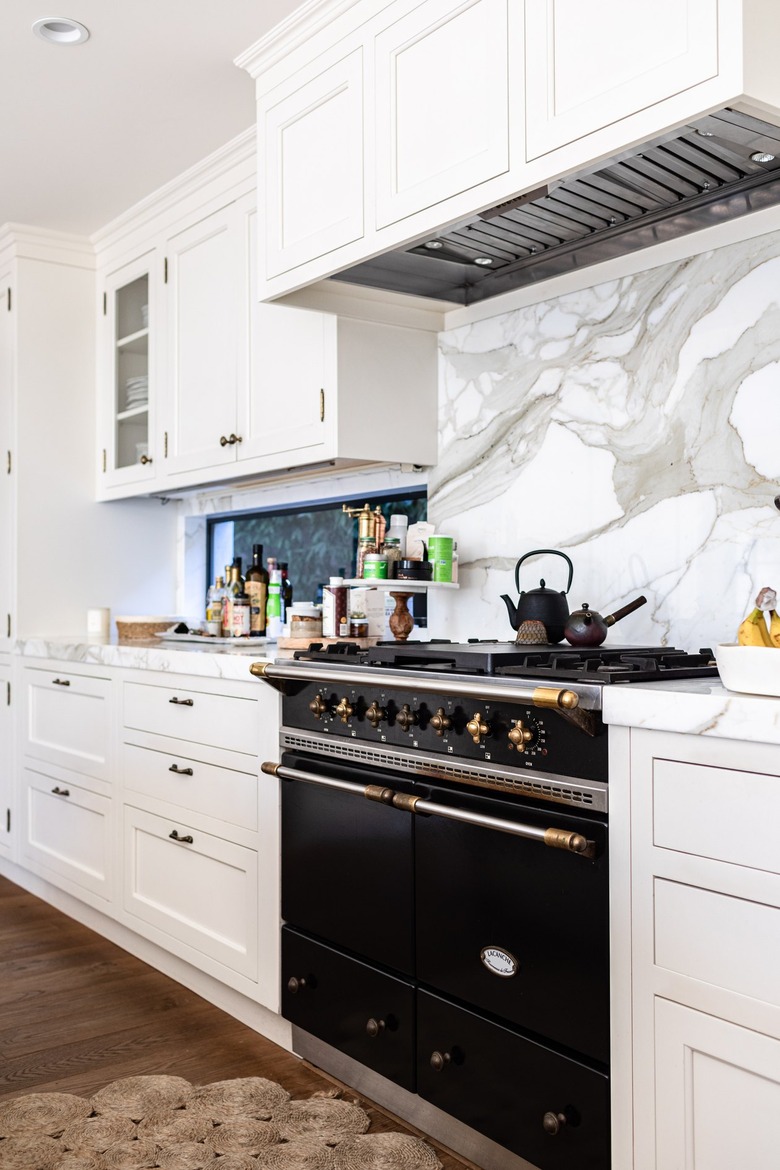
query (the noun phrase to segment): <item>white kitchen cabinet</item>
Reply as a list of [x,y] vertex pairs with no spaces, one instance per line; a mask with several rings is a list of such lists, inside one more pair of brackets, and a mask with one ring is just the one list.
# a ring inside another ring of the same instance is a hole
[[631,987],[633,1025],[634,1170],[665,1170],[682,1165],[693,1170],[729,1170],[738,1165],[767,1170],[777,1165],[776,1139],[770,1121],[780,1106],[780,863],[774,827],[780,814],[780,747],[632,729],[630,733],[632,910]]
[[10,649],[12,628],[14,567],[16,558],[15,547],[13,485],[14,438],[13,425],[13,319],[11,314],[13,293],[9,272],[0,275],[0,651]]
[[101,378],[105,391],[100,403],[99,433],[100,437],[100,474],[104,487],[110,488],[128,485],[148,485],[154,480],[159,453],[156,442],[155,412],[157,397],[157,375],[155,346],[158,330],[158,318],[156,270],[159,259],[153,250],[111,274],[105,280],[102,299],[103,318],[99,325],[103,340]]
[[451,0],[426,0],[398,19],[395,4],[385,15],[394,19],[377,32],[374,44],[376,80],[376,227],[381,228],[505,172],[509,166],[509,56],[507,0],[472,0],[456,5]]
[[256,984],[258,940],[258,881],[257,852],[189,824],[186,817],[163,817],[128,804],[124,807],[125,874],[124,909],[136,921],[137,930],[235,986],[232,972]]
[[0,665],[0,856],[10,852],[13,838],[12,833],[16,819],[14,793],[15,789],[14,776],[15,747],[13,737],[13,724],[11,706],[11,670],[9,665]]
[[315,61],[305,74],[261,97],[258,107],[260,184],[261,207],[265,229],[261,239],[263,270],[273,277],[362,237],[363,231],[363,156],[364,128],[363,51],[359,47],[334,61]]
[[77,773],[29,761],[22,770],[22,860],[29,869],[102,910],[112,898],[112,801],[108,796],[100,794],[83,785],[83,778]]
[[718,75],[718,0],[657,0],[650,15],[644,0],[598,0],[585,6],[576,0],[535,0],[525,6],[526,34],[525,70],[526,78],[527,159],[531,160],[629,116]]
[[82,775],[84,784],[90,787],[90,781],[107,782],[110,775],[111,711],[111,680],[106,677],[98,677],[67,670],[24,667],[22,673],[24,734],[22,740],[22,750],[25,756],[73,770]]

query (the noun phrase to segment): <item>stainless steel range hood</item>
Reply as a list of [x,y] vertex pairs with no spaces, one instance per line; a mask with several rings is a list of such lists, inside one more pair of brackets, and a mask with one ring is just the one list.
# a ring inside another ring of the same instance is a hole
[[631,252],[780,203],[780,127],[726,108],[597,167],[513,199],[418,242],[406,250],[388,253],[337,274],[333,279],[468,305],[555,276]]

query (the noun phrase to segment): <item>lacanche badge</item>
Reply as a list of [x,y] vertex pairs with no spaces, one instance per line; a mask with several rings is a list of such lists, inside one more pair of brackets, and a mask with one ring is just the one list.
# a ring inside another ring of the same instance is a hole
[[480,955],[482,963],[492,973],[501,977],[511,977],[515,975],[519,967],[518,962],[512,954],[494,946],[489,946],[482,949]]

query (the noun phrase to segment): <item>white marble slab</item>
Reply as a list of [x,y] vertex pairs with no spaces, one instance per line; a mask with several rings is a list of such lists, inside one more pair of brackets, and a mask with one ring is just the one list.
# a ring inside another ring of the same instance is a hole
[[780,699],[732,692],[723,687],[719,680],[711,678],[682,680],[606,687],[603,699],[604,720],[610,724],[752,742],[780,744]]
[[15,651],[25,657],[112,667],[159,671],[244,682],[254,680],[249,670],[251,663],[257,661],[272,661],[275,656],[275,647],[242,645],[213,649],[195,644],[170,648],[157,640],[118,644],[114,642],[73,638],[29,638],[16,642]]

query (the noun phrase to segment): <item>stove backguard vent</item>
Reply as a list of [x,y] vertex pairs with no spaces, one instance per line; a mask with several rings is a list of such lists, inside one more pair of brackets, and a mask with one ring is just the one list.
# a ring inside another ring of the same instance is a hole
[[[407,250],[388,253],[337,274],[332,279],[456,302],[466,305],[662,242],[780,203],[780,127],[726,108],[596,167],[522,195],[418,242]],[[493,261],[489,266],[479,266],[477,257]],[[433,238],[440,247],[426,248]],[[764,161],[755,161],[758,155],[771,156]]]

